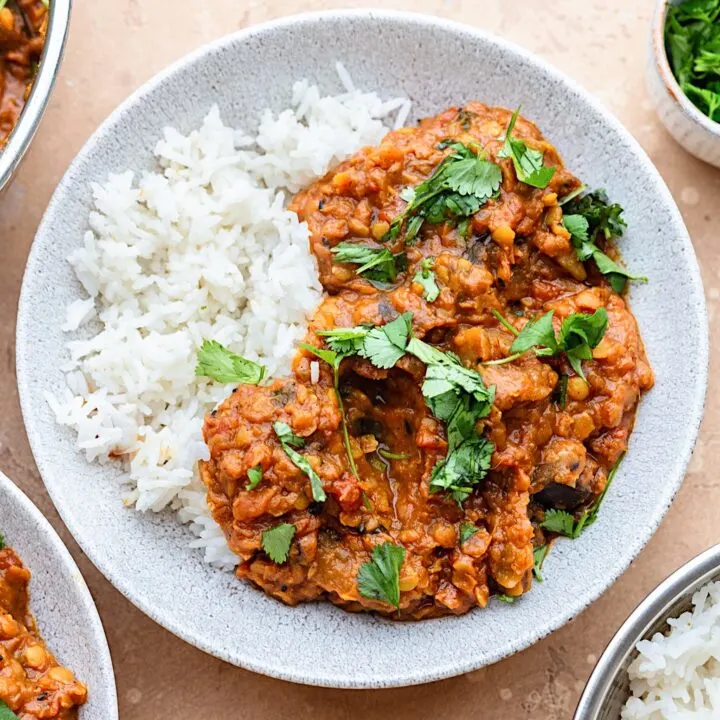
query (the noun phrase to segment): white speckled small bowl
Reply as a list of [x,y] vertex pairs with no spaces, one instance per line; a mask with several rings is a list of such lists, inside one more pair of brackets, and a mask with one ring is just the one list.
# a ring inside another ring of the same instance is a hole
[[670,66],[665,47],[664,32],[667,9],[673,0],[660,0],[655,11],[649,39],[647,59],[647,82],[651,97],[658,115],[665,128],[681,146],[694,156],[712,165],[720,167],[720,124],[710,119],[691,102],[679,86]]
[[[36,238],[25,274],[17,326],[17,371],[24,416],[34,455],[49,491],[70,530],[91,559],[119,590],[160,624],[205,651],[246,668],[288,680],[335,687],[390,687],[431,681],[476,669],[522,649],[559,627],[596,599],[625,569],[651,536],[681,483],[697,435],[707,382],[708,336],[703,290],[693,248],[672,197],[650,161],[627,131],[579,86],[534,56],[502,40],[458,24],[419,15],[382,11],[342,11],[296,16],[245,30],[204,48],[175,64],[129,98],[100,128],[77,157],[57,189]],[[198,553],[188,548],[189,533],[166,515],[143,515],[125,509],[119,497],[123,474],[117,467],[87,465],[68,430],[56,427],[43,392],[62,392],[64,381],[60,368],[66,359],[62,327],[65,304],[83,293],[65,258],[82,240],[91,201],[89,182],[104,180],[109,172],[150,167],[156,140],[168,123],[184,132],[199,125],[210,104],[217,103],[227,123],[254,128],[263,108],[281,109],[289,104],[293,80],[304,76],[331,93],[342,91],[333,66],[341,58],[358,87],[378,90],[388,98],[403,94],[413,99],[413,120],[474,98],[514,108],[519,104],[557,146],[570,167],[593,187],[603,187],[624,206],[630,229],[621,246],[628,265],[651,280],[632,289],[631,297],[657,377],[657,388],[642,401],[629,451],[597,522],[575,542],[559,542],[546,562],[546,580],[513,606],[493,601],[487,609],[462,616],[414,623],[395,623],[365,614],[349,614],[325,602],[288,608],[235,578],[204,565]]]
[[89,691],[89,701],[80,711],[79,720],[117,720],[118,712],[113,668],[105,634],[92,597],[78,568],[58,535],[36,507],[5,475],[0,472],[0,531],[9,546],[15,549],[32,574],[30,589],[31,609],[37,619],[40,630],[49,647],[59,660],[72,669],[80,680],[87,684]]

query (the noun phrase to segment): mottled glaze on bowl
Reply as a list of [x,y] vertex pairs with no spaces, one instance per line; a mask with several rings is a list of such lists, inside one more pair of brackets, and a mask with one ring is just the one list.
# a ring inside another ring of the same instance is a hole
[[15,549],[31,572],[31,608],[37,619],[41,632],[49,647],[59,660],[72,669],[80,680],[87,684],[89,691],[89,701],[80,711],[79,720],[117,720],[118,712],[113,668],[105,634],[93,600],[78,567],[49,523],[32,503],[4,474],[0,473],[0,532],[8,544]]
[[[245,30],[204,48],[168,69],[127,100],[87,143],[57,189],[37,236],[25,275],[18,319],[17,365],[23,411],[36,460],[48,488],[67,525],[87,554],[121,592],[159,623],[196,646],[231,663],[290,681],[338,687],[390,687],[426,682],[473,670],[523,649],[567,622],[595,599],[622,573],[653,533],[681,483],[697,435],[706,389],[708,350],[707,321],[700,276],[690,240],[669,191],[642,150],[617,121],[575,83],[521,49],[465,26],[419,15],[380,11],[341,11],[297,16]],[[629,452],[598,520],[577,542],[559,542],[546,563],[546,581],[513,606],[493,601],[487,609],[460,617],[401,624],[364,614],[348,614],[325,602],[288,608],[244,583],[204,565],[198,553],[187,548],[189,533],[167,516],[143,515],[124,509],[119,495],[124,476],[118,468],[89,465],[75,449],[71,432],[55,426],[42,392],[63,389],[63,306],[82,292],[64,258],[81,243],[91,199],[89,181],[102,181],[109,172],[150,166],[156,140],[168,122],[185,132],[199,124],[211,103],[217,103],[226,122],[253,128],[263,107],[281,109],[289,103],[293,80],[305,76],[331,94],[342,91],[333,66],[341,58],[359,87],[375,89],[390,98],[404,93],[414,101],[414,119],[473,98],[514,108],[522,102],[524,115],[537,121],[571,168],[592,186],[603,187],[625,206],[630,229],[622,247],[630,267],[650,277],[650,284],[632,288],[632,300],[657,376],[657,387],[641,404]]]
[[720,167],[720,124],[710,119],[690,101],[680,87],[672,72],[665,48],[664,31],[668,5],[675,4],[670,0],[660,0],[657,5],[650,33],[647,57],[647,82],[652,100],[659,118],[667,130],[680,145],[694,156],[712,165]]

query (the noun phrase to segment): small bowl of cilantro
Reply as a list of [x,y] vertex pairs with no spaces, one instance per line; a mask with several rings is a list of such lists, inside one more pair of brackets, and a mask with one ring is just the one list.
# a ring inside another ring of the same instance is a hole
[[651,38],[649,64],[649,86],[659,116],[668,131],[688,152],[713,165],[720,167],[720,0],[661,0],[656,13]]

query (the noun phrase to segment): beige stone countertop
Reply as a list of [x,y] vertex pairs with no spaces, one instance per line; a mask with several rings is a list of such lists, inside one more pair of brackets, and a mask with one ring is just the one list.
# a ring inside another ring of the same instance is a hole
[[[116,672],[122,720],[159,720],[178,718],[265,720],[288,718],[295,720],[407,720],[419,718],[560,720],[569,717],[598,655],[626,615],[660,580],[691,557],[720,540],[720,482],[711,459],[720,447],[719,385],[714,376],[720,344],[720,319],[718,315],[720,248],[720,172],[689,156],[665,133],[653,111],[645,86],[645,49],[654,0],[403,0],[345,3],[334,0],[95,0],[76,0],[65,61],[48,112],[32,148],[13,185],[0,202],[0,467],[32,497],[59,531],[85,574],[106,627]],[[533,51],[578,81],[616,115],[643,146],[667,182],[685,218],[699,258],[709,306],[712,338],[711,378],[702,433],[685,484],[653,539],[628,571],[602,598],[568,625],[526,651],[493,666],[446,681],[404,689],[376,691],[341,691],[299,686],[266,678],[225,664],[182,642],[139,612],[102,577],[73,542],[46,495],[25,437],[14,375],[14,338],[16,309],[24,265],[37,226],[51,194],[74,155],[101,121],[133,90],[171,62],[204,43],[249,25],[295,12],[348,6],[393,7],[440,15],[491,31]]]

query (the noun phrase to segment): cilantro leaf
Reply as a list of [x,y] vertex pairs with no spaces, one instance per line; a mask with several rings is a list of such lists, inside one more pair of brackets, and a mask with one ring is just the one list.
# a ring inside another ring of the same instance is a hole
[[433,270],[434,264],[434,258],[429,257],[422,260],[420,267],[413,277],[413,282],[419,283],[423,288],[423,297],[428,302],[434,302],[440,294],[440,290],[437,284],[435,274]]
[[341,242],[331,250],[337,262],[361,265],[355,271],[360,275],[364,275],[370,280],[382,283],[391,283],[395,281],[399,272],[405,268],[407,264],[405,253],[394,254],[385,248],[376,248],[363,245],[345,242]]
[[205,376],[221,383],[250,384],[256,385],[264,378],[266,370],[264,366],[246,359],[230,351],[217,341],[211,340],[205,340],[197,354],[197,364],[195,370],[195,375],[200,377]]
[[262,532],[262,545],[263,549],[273,562],[277,564],[282,564],[286,562],[289,554],[291,544],[296,531],[294,524],[283,523]]
[[247,473],[248,478],[249,482],[246,484],[245,489],[247,491],[251,491],[255,489],[263,479],[263,471],[262,466],[258,465],[254,467],[249,469]]
[[494,596],[500,601],[504,603],[511,604],[515,602],[516,598],[513,597],[506,594],[498,594]]
[[609,204],[607,196],[602,189],[571,201],[568,205],[568,210],[574,210],[563,216],[563,224],[570,234],[577,257],[583,262],[593,259],[600,273],[606,276],[612,288],[617,292],[622,292],[628,280],[647,282],[647,277],[634,275],[616,263],[596,245],[597,237],[603,237],[606,241],[614,237],[622,236],[626,224],[622,216],[622,207],[616,204]]
[[571,538],[577,537],[575,533],[576,520],[572,514],[564,510],[550,509],[546,511],[544,519],[540,524],[541,527],[551,532],[557,533],[565,536]]
[[331,366],[335,370],[337,370],[343,358],[343,354],[332,350],[326,350],[312,346],[306,343],[299,343],[298,346],[303,349],[311,353]]
[[373,326],[369,325],[362,325],[351,328],[339,328],[328,330],[317,331],[318,335],[326,338],[326,342],[331,349],[336,352],[345,355],[351,355],[358,354],[366,337]]
[[278,421],[273,424],[273,428],[277,436],[281,443],[289,445],[293,447],[301,448],[304,447],[305,441],[303,438],[293,433],[288,424],[283,422]]
[[459,543],[461,546],[468,540],[478,532],[478,528],[472,523],[467,522],[463,522],[460,526],[459,531]]
[[313,499],[317,502],[324,502],[326,497],[321,480],[308,461],[303,455],[294,450],[292,446],[301,447],[304,445],[304,440],[293,434],[288,425],[282,422],[274,422],[273,428],[280,442],[283,449],[295,466],[308,476],[310,481]]
[[504,144],[498,156],[502,158],[511,158],[519,181],[538,188],[544,188],[548,185],[555,173],[555,168],[543,166],[544,153],[528,147],[525,142],[512,136],[513,131],[519,115],[520,106],[513,113],[506,132]]
[[542,567],[549,550],[549,545],[545,544],[533,550],[533,574],[538,582],[543,582],[544,578],[541,572]]
[[0,550],[4,549],[6,546],[6,544],[4,536],[1,533],[0,536]]
[[368,332],[358,353],[367,359],[378,368],[387,369],[392,368],[405,353],[412,326],[412,313],[405,313],[384,326],[377,326]]
[[385,542],[381,545],[375,546],[372,552],[371,561],[364,563],[359,569],[357,576],[357,584],[359,593],[365,597],[386,602],[399,609],[400,601],[399,574],[405,558],[405,549],[389,542]]
[[4,701],[0,699],[0,720],[18,720],[18,716],[14,713]]
[[547,313],[527,323],[515,339],[510,349],[510,353],[522,353],[532,348],[539,348],[537,355],[552,355],[556,353],[558,349],[558,344],[555,337],[555,333],[552,322],[554,311],[552,310]]
[[431,493],[445,492],[460,504],[471,494],[474,489],[485,477],[490,468],[491,460],[494,449],[494,444],[482,437],[467,438],[444,459],[434,467],[430,479],[430,489]]
[[572,367],[579,376],[585,379],[580,360],[592,360],[592,351],[601,341],[607,328],[608,316],[606,309],[601,306],[591,315],[580,313],[574,313],[567,317],[561,325],[558,342],[558,347],[564,351]]
[[410,191],[406,189],[400,196],[408,202],[404,211],[392,221],[386,239],[396,239],[406,223],[405,242],[410,244],[415,239],[425,221],[436,224],[448,221],[456,224],[475,213],[490,199],[498,193],[502,180],[502,173],[499,166],[486,159],[484,151],[476,146],[470,147],[458,142],[443,142],[439,148],[449,147],[451,151],[428,178]]

